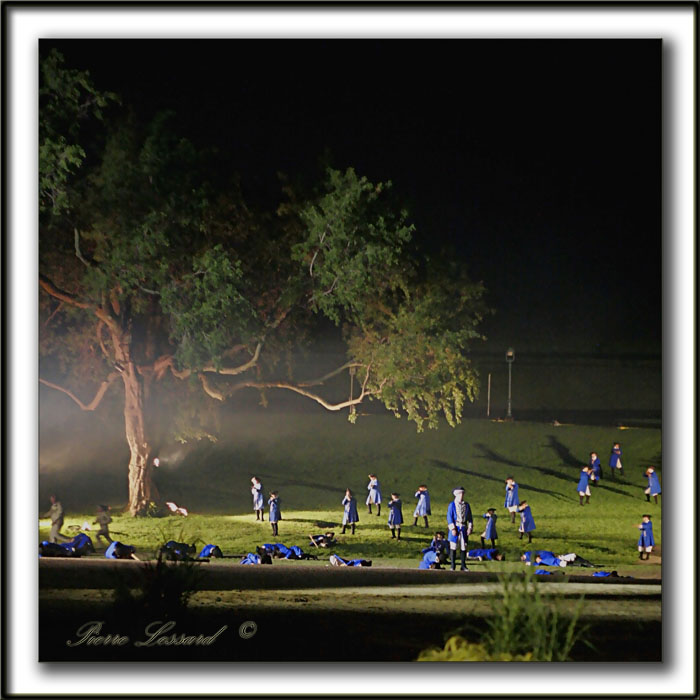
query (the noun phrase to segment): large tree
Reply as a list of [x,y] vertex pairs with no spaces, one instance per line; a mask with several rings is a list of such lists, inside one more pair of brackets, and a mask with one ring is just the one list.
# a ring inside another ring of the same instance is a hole
[[[270,215],[246,205],[235,180],[224,188],[207,183],[208,157],[172,133],[165,114],[143,127],[127,114],[103,127],[101,111],[114,97],[96,90],[86,73],[65,68],[58,54],[42,61],[40,132],[40,255],[42,384],[65,393],[85,411],[95,410],[113,386],[123,390],[125,433],[129,448],[129,512],[140,515],[154,497],[151,475],[154,434],[151,415],[164,391],[187,408],[197,387],[206,402],[217,403],[244,389],[290,391],[314,401],[330,411],[349,409],[353,421],[357,404],[377,399],[398,416],[405,415],[419,427],[436,427],[441,415],[453,426],[460,421],[465,400],[474,398],[479,383],[468,356],[469,342],[480,337],[477,327],[485,311],[482,284],[470,282],[459,267],[424,258],[412,246],[413,227],[391,198],[390,183],[373,184],[350,169],[328,170],[319,188],[303,195],[289,186],[278,210]],[[346,358],[321,378],[298,377],[292,362],[281,362],[293,349],[313,341],[313,321],[320,316],[336,325],[346,344]],[[329,381],[347,372],[351,391],[343,398],[327,394]],[[92,123],[88,129],[78,130],[84,118]],[[81,399],[91,381],[90,398]]]

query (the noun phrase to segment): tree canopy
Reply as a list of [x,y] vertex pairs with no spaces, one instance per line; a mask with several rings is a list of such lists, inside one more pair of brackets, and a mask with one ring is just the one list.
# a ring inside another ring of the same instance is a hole
[[[380,401],[389,411],[414,421],[418,429],[437,426],[442,415],[451,426],[460,421],[465,400],[474,400],[479,381],[468,355],[471,342],[481,339],[478,327],[486,311],[483,284],[471,281],[454,262],[427,257],[415,249],[408,213],[394,203],[390,182],[373,183],[350,168],[327,169],[319,185],[308,190],[287,186],[277,211],[263,211],[245,202],[237,175],[222,183],[208,180],[212,155],[173,133],[167,112],[143,126],[127,111],[116,108],[116,97],[96,90],[87,73],[67,69],[54,52],[42,62],[39,195],[41,203],[40,252],[42,383],[67,394],[84,410],[94,410],[112,386],[123,386],[127,442],[130,447],[130,511],[139,515],[154,496],[148,478],[153,440],[147,423],[160,385],[172,395],[183,389],[185,409],[198,383],[207,402],[219,402],[244,389],[292,391],[330,410],[350,409],[350,420],[356,419],[355,406],[369,400]],[[346,356],[325,377],[297,377],[292,363],[284,361],[293,349],[313,342],[314,318],[334,323],[346,346]],[[349,398],[324,394],[329,380],[346,371],[351,378]],[[93,400],[80,400],[91,380],[97,388]]]

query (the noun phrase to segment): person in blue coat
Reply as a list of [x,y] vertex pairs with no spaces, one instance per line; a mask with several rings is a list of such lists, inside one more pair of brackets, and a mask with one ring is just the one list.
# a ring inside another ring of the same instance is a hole
[[62,558],[73,557],[79,557],[81,556],[70,543],[66,542],[60,543],[52,542],[45,540],[40,543],[39,548],[39,557],[58,557]]
[[447,554],[449,550],[449,544],[445,537],[445,532],[437,531],[428,547],[421,550],[421,554],[425,554],[429,551],[433,551],[436,552],[441,564],[446,563],[448,558]]
[[496,548],[478,548],[467,551],[467,559],[482,561],[485,560],[490,561],[495,560],[500,561],[505,560],[505,555]]
[[332,566],[351,566],[372,567],[372,560],[357,559],[349,560],[343,558],[336,554],[332,554],[329,559]]
[[[651,520],[651,515],[645,513],[642,517],[642,523],[638,524],[638,529],[641,531],[638,543],[639,558],[648,560],[651,552],[655,544],[653,533],[653,528]],[[646,557],[643,556],[646,552]]]
[[525,552],[520,559],[528,565],[540,565],[561,567],[574,566],[589,568],[599,568],[599,567],[575,553],[571,553],[562,555],[555,555],[553,552],[545,550],[534,550],[536,551]]
[[80,532],[72,538],[72,539],[68,544],[73,547],[78,556],[86,555],[95,552],[94,544],[91,539],[87,534]]
[[369,482],[367,487],[368,491],[368,495],[366,503],[370,515],[372,512],[372,506],[374,503],[377,507],[377,511],[376,515],[380,517],[381,509],[381,500],[382,502],[380,486],[376,474],[368,474]]
[[392,538],[401,539],[401,525],[403,524],[402,507],[402,503],[399,497],[399,493],[391,493],[391,499],[388,504],[389,511],[388,526],[391,530]]
[[589,503],[591,494],[589,486],[589,482],[590,474],[588,466],[583,466],[580,473],[580,477],[577,485],[577,489],[579,496],[580,505],[584,506],[584,496],[586,499],[586,503]]
[[497,517],[495,508],[489,508],[486,513],[482,517],[487,520],[484,532],[480,536],[482,547],[485,547],[485,540],[490,539],[492,548],[496,549],[496,541],[498,537],[496,526]]
[[359,522],[359,518],[356,500],[351,491],[348,487],[346,491],[342,504],[344,507],[344,511],[342,523],[343,528],[341,534],[345,534],[347,525],[351,525],[351,533],[355,534],[356,523]]
[[442,567],[440,562],[438,553],[434,551],[430,550],[425,553],[420,562],[418,568],[423,570],[430,569],[441,569]]
[[238,562],[243,565],[260,565],[265,564],[272,565],[272,560],[269,554],[263,554],[249,553]]
[[649,466],[644,474],[648,479],[648,486],[644,492],[646,496],[646,501],[650,503],[650,497],[653,497],[655,504],[658,504],[658,497],[661,493],[660,482],[653,466]]
[[473,530],[473,519],[470,504],[464,500],[464,495],[465,491],[463,487],[459,487],[453,490],[454,499],[448,506],[447,512],[448,538],[450,548],[451,560],[451,569],[455,571],[456,565],[456,551],[459,545],[461,556],[461,571],[468,571],[466,564],[466,552],[468,548],[468,540],[469,536]]
[[622,450],[619,442],[615,442],[612,447],[609,462],[612,477],[614,480],[616,471],[619,470],[621,476],[624,475],[622,460]]
[[270,495],[268,502],[269,508],[269,521],[271,525],[273,536],[278,536],[278,522],[282,519],[281,516],[280,503],[277,492],[273,491]]
[[253,476],[251,479],[251,491],[253,502],[253,508],[256,515],[256,520],[264,521],[264,508],[263,485],[257,477]]
[[505,489],[505,498],[504,507],[511,513],[511,522],[514,523],[519,503],[518,485],[515,481],[513,477],[508,477],[505,481],[506,486]]
[[206,544],[203,548],[199,554],[198,554],[197,558],[223,558],[223,553],[219,546],[212,544]]
[[130,559],[139,560],[135,553],[135,546],[126,545],[118,541],[113,541],[109,546],[105,552],[105,557],[111,559]]
[[519,539],[522,539],[524,534],[528,533],[528,542],[532,542],[532,532],[536,528],[534,519],[532,515],[530,507],[525,500],[520,502],[519,507],[521,522],[519,529],[520,534]]
[[417,526],[418,518],[423,516],[425,527],[429,528],[428,515],[431,515],[430,498],[427,486],[423,485],[420,485],[414,496],[418,501],[414,513],[414,519],[413,526]]
[[588,465],[590,470],[590,477],[591,485],[596,486],[602,478],[602,469],[599,458],[596,452],[591,452]]

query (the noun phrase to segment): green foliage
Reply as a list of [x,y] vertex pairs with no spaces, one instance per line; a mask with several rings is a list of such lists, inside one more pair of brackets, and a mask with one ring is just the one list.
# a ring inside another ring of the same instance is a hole
[[454,635],[449,638],[442,649],[437,647],[424,650],[419,654],[417,661],[459,662],[464,661],[521,661],[526,662],[534,660],[532,653],[521,654],[501,653],[495,654],[489,651],[484,644],[470,642],[459,635]]

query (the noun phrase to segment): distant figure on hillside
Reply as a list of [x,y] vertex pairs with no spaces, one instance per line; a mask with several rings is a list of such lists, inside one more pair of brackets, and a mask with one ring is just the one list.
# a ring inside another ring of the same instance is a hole
[[332,554],[329,559],[332,566],[352,566],[371,567],[372,563],[371,560],[358,559],[348,560],[343,558],[336,554]]
[[584,496],[586,499],[586,503],[590,503],[590,496],[591,494],[589,486],[589,478],[590,476],[589,467],[584,465],[581,470],[579,480],[577,485],[577,489],[579,496],[580,505],[584,506]]
[[622,454],[620,443],[615,442],[612,447],[609,461],[609,465],[611,469],[611,474],[613,479],[615,479],[615,474],[618,469],[621,476],[624,475],[624,472],[621,458]]
[[554,555],[553,552],[544,550],[535,550],[537,551],[525,552],[520,559],[528,565],[541,565],[562,567],[571,566],[575,566],[589,568],[601,568],[575,553],[571,553],[562,555]]
[[[648,559],[655,544],[653,533],[653,526],[651,520],[651,515],[645,513],[642,517],[642,522],[637,526],[640,531],[640,536],[638,542],[639,560]],[[646,552],[646,557],[643,556]]]
[[388,504],[389,509],[388,526],[391,530],[392,538],[401,539],[401,526],[403,523],[402,508],[402,504],[398,493],[393,492],[391,495],[391,499]]
[[351,491],[348,487],[346,491],[342,504],[344,507],[344,511],[342,523],[343,528],[341,534],[345,534],[347,526],[351,525],[351,534],[355,534],[356,523],[359,522],[359,518],[356,500]]
[[377,511],[376,515],[379,516],[381,511],[381,495],[380,486],[376,475],[372,474],[368,474],[369,482],[367,488],[369,493],[366,502],[369,514],[372,514],[372,506],[374,503],[377,507]]
[[421,554],[425,554],[429,551],[433,551],[436,552],[441,564],[446,563],[448,558],[447,554],[449,550],[449,544],[445,537],[445,533],[438,530],[435,534],[429,546],[421,550]]
[[590,470],[590,477],[591,485],[596,486],[602,478],[602,468],[598,456],[596,452],[591,452],[588,465]]
[[103,537],[107,544],[111,544],[113,540],[111,538],[109,532],[109,523],[113,522],[109,513],[110,507],[106,505],[97,505],[96,519],[92,522],[101,526],[95,536],[98,542]]
[[489,508],[486,513],[484,513],[482,517],[487,520],[484,532],[480,536],[482,548],[486,546],[485,540],[490,539],[492,548],[496,549],[496,541],[498,537],[496,526],[497,517],[495,508]]
[[660,482],[653,466],[649,466],[646,471],[645,474],[648,480],[648,486],[644,492],[646,496],[646,501],[650,503],[650,497],[653,497],[655,504],[658,504],[658,497],[661,493]]
[[413,525],[416,526],[419,517],[423,517],[425,526],[428,529],[429,524],[427,515],[431,515],[430,498],[428,490],[426,485],[420,485],[414,496],[418,501],[414,513],[414,520]]
[[66,541],[71,540],[72,538],[62,534],[60,531],[64,523],[64,511],[62,505],[56,496],[53,493],[50,497],[51,506],[48,512],[42,515],[42,518],[50,518],[51,522],[51,525],[48,542],[51,543],[55,543],[60,539]]
[[505,500],[504,505],[511,514],[511,522],[514,524],[519,502],[518,485],[514,480],[513,477],[508,477],[505,481],[506,486],[505,489]]
[[270,495],[268,502],[269,508],[269,521],[272,527],[272,532],[273,536],[278,536],[278,523],[282,518],[281,516],[280,503],[277,492],[273,491]]
[[334,532],[327,532],[323,534],[308,535],[313,545],[317,547],[327,548],[336,544],[335,536]]
[[481,561],[485,560],[490,561],[494,560],[499,561],[505,560],[505,555],[496,548],[478,548],[469,550],[466,552],[467,559]]
[[251,490],[253,501],[253,508],[256,515],[256,520],[264,521],[264,508],[263,485],[255,475],[251,480],[252,485]]
[[519,509],[521,519],[521,523],[519,529],[520,534],[519,539],[522,539],[524,534],[528,533],[528,543],[532,542],[532,532],[536,527],[534,519],[532,515],[530,507],[525,500],[520,502],[518,509]]
[[448,505],[447,514],[447,522],[449,531],[448,538],[450,548],[451,560],[451,569],[455,571],[456,565],[456,550],[459,545],[461,556],[461,571],[468,571],[466,564],[466,552],[468,548],[468,538],[473,530],[473,519],[470,504],[464,500],[465,489],[461,486],[453,490],[454,500]]

